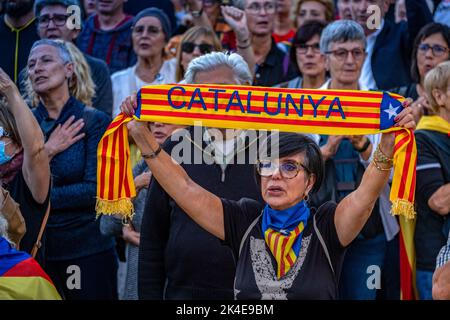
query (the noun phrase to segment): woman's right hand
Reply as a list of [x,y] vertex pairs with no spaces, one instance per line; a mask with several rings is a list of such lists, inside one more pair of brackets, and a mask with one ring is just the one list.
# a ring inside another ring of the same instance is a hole
[[134,91],[132,95],[127,97],[122,103],[120,107],[121,112],[125,114],[127,116],[132,116],[135,114],[135,110],[137,107],[137,93],[135,92]]
[[15,84],[11,79],[4,71],[1,67],[0,69],[0,94],[8,98],[13,94],[18,92],[17,86]]
[[122,228],[122,237],[125,241],[130,243],[136,246],[139,246],[140,242],[140,233],[135,231],[132,227],[131,225],[124,225]]
[[85,136],[85,133],[79,133],[84,125],[84,119],[79,119],[74,122],[75,118],[74,116],[71,116],[63,125],[59,124],[50,136],[48,140],[45,144],[45,148],[51,160],[57,154],[62,152],[81,139]]

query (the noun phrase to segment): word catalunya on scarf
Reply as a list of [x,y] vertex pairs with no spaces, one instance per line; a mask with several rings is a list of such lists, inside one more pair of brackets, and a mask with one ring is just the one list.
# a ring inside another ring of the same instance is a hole
[[97,190],[97,201],[96,210],[98,214],[120,214],[129,219],[134,211],[131,200],[136,194],[132,173],[127,127],[126,123],[130,121],[157,122],[182,125],[198,125],[208,127],[220,128],[266,130],[277,130],[287,132],[312,133],[330,135],[367,135],[395,131],[394,172],[390,198],[393,204],[391,212],[414,218],[415,169],[417,152],[415,144],[414,135],[411,130],[395,126],[395,118],[403,109],[402,102],[404,98],[390,93],[353,90],[319,90],[220,85],[200,85],[163,85],[143,87],[137,94],[137,108],[133,117],[120,114],[115,118],[107,129],[98,147]]
[[216,127],[231,128],[238,126],[244,129],[259,129],[326,134],[348,134],[350,128],[358,129],[358,134],[371,134],[390,127],[394,125],[394,118],[401,110],[402,96],[380,92],[341,90],[314,90],[215,85],[163,85],[143,87],[138,96],[138,107],[135,117],[144,119],[150,117],[155,121],[169,123],[192,125],[197,122],[206,121]]

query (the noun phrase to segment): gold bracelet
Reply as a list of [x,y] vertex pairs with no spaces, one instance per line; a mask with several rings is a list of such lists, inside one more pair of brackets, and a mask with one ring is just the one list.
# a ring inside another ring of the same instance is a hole
[[391,165],[387,168],[383,168],[379,166],[378,162],[374,159],[373,158],[372,163],[379,171],[390,171],[392,167],[392,165]]
[[393,161],[393,160],[394,159],[390,158],[383,153],[381,149],[380,145],[379,143],[374,154],[373,159],[377,161],[378,162],[392,165]]

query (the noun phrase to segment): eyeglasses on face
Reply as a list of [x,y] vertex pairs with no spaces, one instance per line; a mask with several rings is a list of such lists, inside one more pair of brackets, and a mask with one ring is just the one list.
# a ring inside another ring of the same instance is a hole
[[430,45],[426,43],[423,43],[418,46],[418,49],[421,54],[426,54],[430,48],[432,50],[432,54],[437,57],[441,56],[447,52],[448,50],[449,52],[449,48],[444,47],[436,44],[431,46]]
[[262,6],[261,4],[257,2],[253,2],[248,6],[246,8],[247,12],[254,15],[261,13],[262,9],[268,14],[274,14],[276,11],[276,6],[275,2],[264,2],[264,4]]
[[210,53],[213,51],[213,46],[209,44],[205,43],[197,44],[190,42],[184,42],[181,47],[182,51],[186,53],[190,53],[194,52],[195,48],[198,47],[201,54],[205,54]]
[[286,161],[279,163],[272,160],[259,160],[257,163],[257,171],[260,176],[265,177],[270,177],[274,174],[277,169],[279,169],[280,173],[283,178],[290,179],[295,178],[302,169],[307,173],[309,173],[309,171],[302,163],[294,161]]
[[147,33],[151,36],[155,36],[157,35],[161,32],[161,28],[154,26],[149,26],[139,25],[141,26],[137,26],[133,27],[133,33],[137,34],[138,35],[142,35],[147,29]]
[[360,49],[346,50],[348,49],[336,49],[338,50],[333,50],[325,52],[328,54],[333,54],[333,55],[336,59],[340,61],[344,61],[348,56],[349,54],[353,54],[352,55],[355,60],[361,60],[363,59],[365,55],[365,51]]
[[313,53],[320,53],[320,47],[319,43],[315,43],[310,45],[304,44],[295,44],[295,46],[297,50],[297,52],[301,54],[306,54],[307,52],[310,47]]
[[55,14],[53,15],[45,14],[38,17],[38,22],[39,26],[46,27],[49,25],[50,21],[53,21],[54,25],[57,26],[64,26],[69,16],[66,14]]

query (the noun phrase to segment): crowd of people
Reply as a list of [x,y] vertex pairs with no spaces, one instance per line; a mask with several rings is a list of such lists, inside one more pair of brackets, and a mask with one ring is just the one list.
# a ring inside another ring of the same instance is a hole
[[[450,2],[446,0],[97,0],[6,0],[0,1],[0,168],[0,298],[55,298],[55,294],[32,296],[4,289],[2,265],[9,266],[19,251],[36,262],[32,267],[52,282],[62,299],[187,299],[400,299],[400,230],[398,218],[391,215],[389,197],[395,134],[359,135],[324,135],[301,133],[280,133],[277,141],[280,154],[253,162],[237,163],[235,158],[251,159],[252,146],[260,138],[250,139],[246,131],[130,121],[127,125],[130,136],[130,155],[137,195],[133,200],[135,214],[130,222],[117,215],[96,217],[97,147],[110,122],[119,114],[133,115],[137,106],[136,92],[144,86],[163,84],[221,84],[310,89],[389,91],[407,97],[395,121],[400,126],[415,130],[418,154],[416,183],[415,256],[415,279],[416,299],[450,299],[450,82]],[[180,139],[188,142],[191,160],[177,164],[169,158]],[[380,287],[367,286],[371,265],[380,268]],[[281,254],[271,240],[274,234],[291,246]],[[73,265],[80,269],[79,283],[68,285]],[[192,140],[198,130],[203,139],[200,144]],[[200,163],[194,161],[196,152],[204,154]],[[179,136],[175,142],[169,137],[175,133]],[[379,10],[368,10],[374,4]]]

